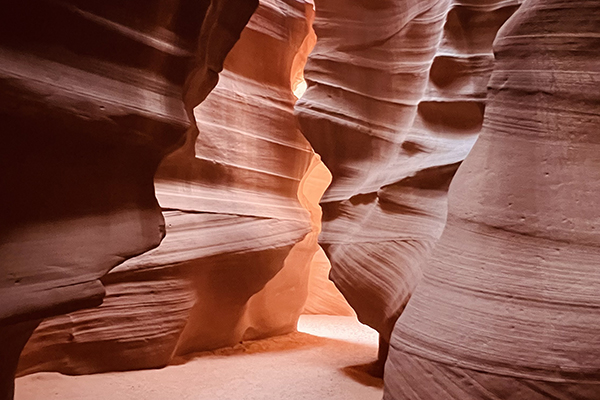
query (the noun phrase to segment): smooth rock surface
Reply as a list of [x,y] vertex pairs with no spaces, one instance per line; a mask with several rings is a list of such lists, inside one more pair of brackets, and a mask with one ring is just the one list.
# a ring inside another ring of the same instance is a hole
[[302,131],[332,173],[333,180],[323,199],[323,231],[320,241],[332,264],[331,277],[362,321],[381,332],[384,348],[397,319],[421,277],[421,266],[441,233],[445,222],[448,186],[458,166],[472,147],[482,126],[486,87],[493,65],[492,42],[499,28],[518,7],[519,2],[510,0],[468,1],[424,0],[400,1],[367,1],[317,0],[315,28],[318,40],[306,67],[307,90],[296,106]]
[[425,270],[425,276],[395,326],[385,374],[386,386],[384,400],[453,398],[458,399],[600,399],[600,270],[600,209],[597,204],[600,187],[600,94],[599,1],[528,0],[502,29],[494,45],[497,60],[491,80],[483,132],[450,187],[448,224]]
[[329,279],[331,265],[323,250],[319,249],[315,254],[311,263],[311,269],[309,278],[308,295],[303,311],[304,314],[327,315],[350,316],[355,316],[356,314],[336,287],[334,283]]
[[[224,59],[257,5],[256,1],[223,0],[205,1],[95,3],[75,1],[7,2],[0,13],[0,109],[3,127],[0,151],[0,186],[4,190],[0,200],[0,326],[3,343],[0,399],[12,399],[12,374],[21,348],[40,319],[99,304],[106,293],[101,278],[115,266],[158,245],[165,234],[164,220],[154,194],[153,176],[163,157],[182,144],[190,122],[189,113],[215,85]],[[191,66],[197,70],[190,77]]]
[[[166,238],[158,248],[122,264],[102,279],[107,291],[107,300],[98,308],[74,313],[44,321],[25,348],[20,363],[20,374],[42,371],[57,371],[72,374],[163,367],[176,355],[234,345],[242,340],[256,339],[293,331],[307,296],[310,263],[318,247],[321,213],[318,202],[329,181],[328,173],[298,129],[293,110],[294,101],[293,87],[300,65],[297,61],[298,53],[307,53],[305,38],[309,35],[313,9],[310,2],[292,0],[281,2],[265,0],[259,6],[224,62],[224,69],[215,88],[193,112],[195,124],[187,133],[186,143],[159,166],[155,180],[156,190],[166,223]],[[205,72],[198,67],[188,80],[193,89]],[[186,92],[185,99],[197,101],[204,87],[200,84],[195,90]]]

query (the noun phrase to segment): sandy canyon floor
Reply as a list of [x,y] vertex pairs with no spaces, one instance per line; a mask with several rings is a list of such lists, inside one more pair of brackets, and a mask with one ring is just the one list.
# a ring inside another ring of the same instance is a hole
[[16,379],[16,400],[277,400],[379,400],[382,396],[382,381],[367,374],[366,370],[376,357],[378,337],[376,332],[357,322],[354,317],[340,317],[303,315],[299,321],[298,332],[265,340],[243,343],[230,349],[192,354],[163,369],[107,373],[82,376],[67,376],[56,373],[38,373]]

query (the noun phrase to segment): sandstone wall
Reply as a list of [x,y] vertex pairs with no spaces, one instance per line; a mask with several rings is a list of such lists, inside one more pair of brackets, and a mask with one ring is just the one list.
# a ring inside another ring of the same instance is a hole
[[[0,199],[0,337],[6,345],[0,351],[0,398],[12,398],[12,379],[21,348],[41,321],[19,360],[20,374],[46,370],[75,374],[164,366],[183,354],[293,331],[300,311],[353,315],[325,277],[329,267],[323,252],[316,253],[322,211],[317,204],[331,177],[312,146],[332,172],[333,180],[323,199],[323,231],[320,240],[332,264],[331,277],[362,321],[380,331],[382,361],[392,338],[385,376],[385,399],[481,399],[598,398],[597,303],[598,214],[596,203],[600,168],[594,135],[598,128],[598,0],[526,0],[516,16],[521,0],[317,0],[315,26],[317,42],[306,67],[308,90],[298,103],[294,94],[303,91],[302,67],[316,37],[310,29],[315,13],[310,0],[267,0],[257,1],[229,0],[170,2],[94,6],[81,1],[7,5],[0,16],[0,110],[5,128],[0,154],[0,187],[9,189]],[[446,230],[448,185],[482,130],[482,135],[452,184]],[[425,262],[441,234],[431,262]]]
[[450,190],[448,223],[425,271],[425,276],[395,327],[385,374],[385,399],[580,399],[597,399],[600,393],[599,276],[600,250],[598,194],[600,189],[600,111],[599,26],[600,1],[528,0],[501,31],[494,47],[497,59],[491,80],[483,132],[453,181]]
[[317,0],[315,28],[318,41],[305,69],[309,89],[296,106],[302,131],[332,173],[333,180],[323,199],[323,231],[320,240],[332,264],[331,277],[363,322],[378,330],[383,340],[382,358],[395,322],[421,277],[421,266],[441,232],[445,222],[448,185],[460,163],[472,147],[482,126],[486,87],[493,65],[492,42],[499,28],[518,7],[519,1],[447,1],[443,0],[417,1],[367,1]]
[[[40,1],[3,3],[0,19],[0,112],[4,124],[0,150],[0,275],[0,338],[3,344],[0,354],[0,398],[12,398],[12,377],[21,348],[42,318],[100,304],[105,294],[103,276],[115,266],[158,245],[165,234],[165,223],[154,193],[153,176],[162,158],[183,143],[193,107],[202,101],[215,84],[224,59],[257,5],[255,1],[218,0],[206,1],[95,3],[80,1]],[[192,64],[196,69],[190,78],[189,73]]]
[[323,250],[319,249],[315,254],[311,263],[311,267],[308,284],[308,296],[303,311],[304,314],[345,316],[356,316],[354,311],[332,281],[329,278],[331,268],[331,264]]
[[[120,265],[102,279],[108,293],[105,302],[98,308],[73,313],[44,321],[23,351],[20,366],[21,374],[44,370],[53,370],[74,374],[165,366],[174,356],[232,345],[242,341],[293,331],[306,299],[310,261],[316,251],[321,215],[318,202],[329,181],[319,167],[320,161],[297,128],[292,106],[297,99],[292,92],[293,82],[301,66],[295,60],[304,49],[313,13],[312,3],[293,0],[283,2],[264,0],[260,5],[226,59],[218,84],[203,103],[193,109],[195,126],[187,132],[186,143],[159,166],[155,180],[156,190],[166,223],[166,238],[158,248]],[[184,98],[196,102],[207,94],[195,81],[206,73],[202,63],[188,81],[190,88]]]

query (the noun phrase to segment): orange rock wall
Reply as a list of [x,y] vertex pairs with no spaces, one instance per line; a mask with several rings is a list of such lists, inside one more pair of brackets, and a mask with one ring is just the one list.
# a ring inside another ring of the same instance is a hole
[[[297,128],[292,108],[296,99],[291,90],[298,67],[294,61],[309,31],[313,11],[312,4],[291,0],[286,2],[262,1],[225,61],[218,84],[203,103],[193,109],[195,127],[189,130],[185,144],[162,163],[155,177],[156,192],[166,221],[166,238],[158,248],[120,265],[103,278],[108,297],[100,307],[46,320],[37,330],[23,352],[20,363],[21,374],[44,370],[53,370],[75,374],[165,366],[175,355],[233,345],[240,341],[293,331],[306,299],[310,261],[316,251],[321,215],[318,202],[329,181],[319,176],[319,160]],[[205,72],[200,67],[188,81],[193,89],[196,78]],[[185,93],[188,100],[198,91]]]
[[321,248],[315,254],[311,263],[311,269],[309,277],[308,296],[302,312],[305,314],[348,316],[355,316],[356,314],[339,291],[335,285],[329,278],[331,265],[326,255]]

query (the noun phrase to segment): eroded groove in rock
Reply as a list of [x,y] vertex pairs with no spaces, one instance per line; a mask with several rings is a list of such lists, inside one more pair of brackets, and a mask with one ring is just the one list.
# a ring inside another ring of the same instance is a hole
[[318,41],[306,67],[307,91],[296,107],[303,132],[333,174],[333,182],[323,198],[324,220],[320,240],[332,263],[331,277],[363,322],[378,330],[384,341],[388,341],[394,325],[421,276],[421,264],[441,233],[445,221],[447,188],[458,166],[472,147],[482,126],[486,85],[493,65],[492,42],[499,28],[518,7],[519,1],[365,1],[348,3],[340,0],[321,0],[316,2],[315,29]]
[[191,352],[233,345],[240,341],[293,331],[306,298],[309,264],[317,247],[320,217],[318,202],[328,182],[313,175],[320,161],[298,129],[293,112],[292,82],[298,68],[294,60],[308,33],[313,11],[311,3],[296,0],[278,1],[264,0],[259,6],[226,59],[216,87],[208,94],[219,70],[219,41],[232,35],[222,30],[240,19],[225,3],[215,3],[208,12],[205,25],[214,27],[201,33],[199,41],[208,40],[195,59],[196,67],[188,79],[184,97],[188,113],[193,116],[196,126],[188,130],[185,144],[165,159],[157,171],[155,180],[157,196],[164,211],[167,235],[159,248],[121,264],[103,279],[108,299],[98,309],[75,313],[43,322],[25,349],[20,363],[21,373],[52,370],[75,374],[112,370],[158,367],[166,365],[173,357]]
[[600,261],[599,210],[597,205],[600,177],[599,139],[600,117],[599,25],[600,1],[528,0],[502,30],[494,46],[497,59],[491,80],[483,132],[455,178],[450,189],[448,223],[425,270],[425,275],[395,327],[385,377],[386,386],[385,399],[559,399],[597,399],[600,392],[599,292],[600,278],[597,267]]

